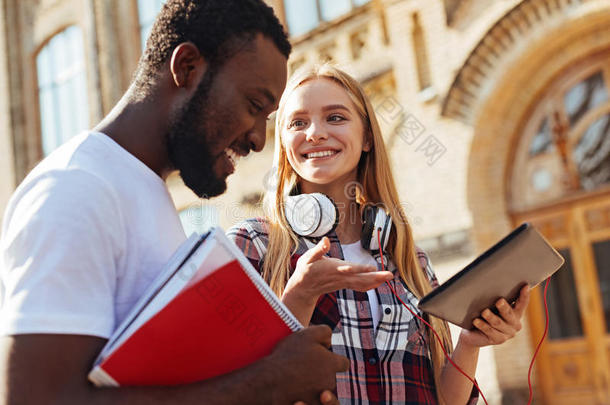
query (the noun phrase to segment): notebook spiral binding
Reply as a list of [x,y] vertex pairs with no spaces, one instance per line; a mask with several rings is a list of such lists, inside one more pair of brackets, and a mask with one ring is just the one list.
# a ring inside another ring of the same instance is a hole
[[292,314],[288,312],[282,303],[275,298],[275,294],[271,291],[267,285],[261,285],[260,283],[261,277],[252,277],[251,271],[246,271],[247,275],[256,287],[273,309],[288,326],[294,333],[304,327],[296,320]]

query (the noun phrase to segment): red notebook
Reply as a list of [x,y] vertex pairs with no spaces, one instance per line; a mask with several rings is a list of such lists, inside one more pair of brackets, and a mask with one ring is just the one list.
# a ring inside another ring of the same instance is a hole
[[223,374],[245,366],[269,354],[280,340],[302,327],[296,319],[273,293],[249,262],[220,229],[216,228],[206,236],[187,240],[170,261],[166,268],[110,340],[96,361],[88,379],[99,386],[138,385],[174,385],[199,381]]

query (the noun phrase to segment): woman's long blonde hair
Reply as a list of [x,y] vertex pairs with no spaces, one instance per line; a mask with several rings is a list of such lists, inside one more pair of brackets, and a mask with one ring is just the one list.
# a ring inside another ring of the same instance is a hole
[[[413,294],[420,298],[430,291],[431,287],[425,273],[420,267],[410,225],[400,203],[380,128],[370,101],[357,81],[348,74],[329,64],[325,64],[296,72],[289,81],[280,101],[276,116],[274,164],[276,168],[277,187],[265,194],[265,209],[269,222],[269,242],[263,265],[263,277],[280,297],[290,276],[290,259],[298,245],[298,237],[292,230],[285,217],[284,210],[284,196],[297,185],[297,175],[288,162],[282,139],[285,123],[284,108],[287,100],[295,89],[306,82],[321,78],[332,80],[344,88],[354,105],[364,124],[365,138],[369,140],[371,147],[369,152],[364,152],[359,162],[357,174],[358,187],[354,188],[356,201],[360,207],[370,204],[382,206],[391,216],[394,224],[389,242],[387,251],[393,260],[402,279]],[[439,379],[445,360],[441,347],[429,330],[430,352],[434,370],[434,376],[438,393]],[[431,316],[431,323],[440,335],[447,350],[451,351],[452,345],[447,323]]]

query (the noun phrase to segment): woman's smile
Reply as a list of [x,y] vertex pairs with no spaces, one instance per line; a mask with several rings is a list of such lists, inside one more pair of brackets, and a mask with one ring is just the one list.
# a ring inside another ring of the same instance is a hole
[[327,160],[331,158],[336,157],[341,151],[334,149],[323,149],[321,150],[317,150],[304,153],[302,157],[310,161]]

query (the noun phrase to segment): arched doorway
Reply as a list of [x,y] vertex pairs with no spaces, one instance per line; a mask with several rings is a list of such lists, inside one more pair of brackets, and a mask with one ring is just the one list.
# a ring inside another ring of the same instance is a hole
[[[572,65],[550,83],[538,99],[522,126],[521,136],[514,149],[508,185],[509,210],[514,224],[526,221],[533,223],[566,259],[565,265],[552,279],[548,296],[550,327],[548,339],[542,348],[538,362],[538,380],[547,404],[608,404],[608,387],[610,380],[610,363],[608,353],[610,349],[610,50],[586,58]],[[537,291],[533,296],[529,311],[533,341],[543,334],[545,319],[541,293]]]
[[[610,179],[605,175],[610,157],[604,148],[608,147],[608,103],[610,55],[610,3],[604,0],[569,1],[524,0],[497,22],[481,40],[460,70],[444,101],[443,115],[469,123],[474,130],[468,166],[468,204],[473,216],[474,237],[480,250],[489,247],[522,221],[532,221],[568,259],[566,267],[558,273],[561,279],[552,281],[551,304],[551,336],[544,346],[536,366],[538,393],[545,405],[565,404],[594,405],[610,404],[610,349],[608,291],[610,235]],[[498,364],[498,380],[503,391],[527,392],[527,368],[535,344],[541,336],[544,323],[541,288],[534,291],[528,315],[529,330],[514,340],[493,350]]]

